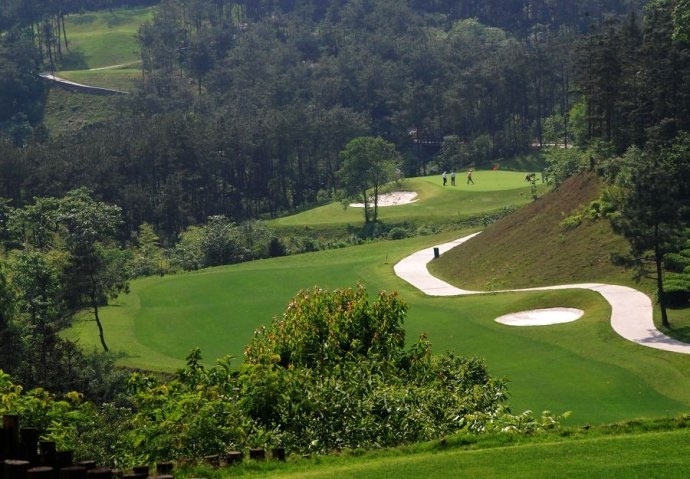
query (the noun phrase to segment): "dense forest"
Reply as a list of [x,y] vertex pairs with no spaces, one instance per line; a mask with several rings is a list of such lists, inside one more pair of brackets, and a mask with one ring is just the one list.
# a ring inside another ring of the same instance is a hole
[[[334,197],[339,187],[340,152],[349,140],[360,135],[382,136],[403,154],[405,175],[418,175],[446,167],[483,166],[529,150],[535,144],[559,142],[584,146],[598,138],[610,143],[617,153],[647,140],[648,128],[667,118],[683,130],[688,120],[687,46],[676,32],[680,10],[674,2],[654,2],[646,7],[628,2],[485,2],[339,1],[249,2],[161,1],[153,21],[139,29],[143,79],[135,93],[122,100],[117,118],[69,136],[51,137],[40,123],[45,86],[34,76],[50,62],[59,62],[57,28],[62,13],[99,6],[104,2],[50,2],[44,10],[31,8],[31,1],[8,2],[1,24],[5,30],[0,48],[4,73],[0,99],[0,126],[3,132],[0,195],[20,207],[37,195],[61,195],[78,185],[92,189],[98,198],[122,206],[129,231],[148,221],[168,241],[188,226],[203,223],[210,215],[223,215],[238,221],[262,215],[276,215]],[[46,23],[54,25],[52,39],[44,36]]]

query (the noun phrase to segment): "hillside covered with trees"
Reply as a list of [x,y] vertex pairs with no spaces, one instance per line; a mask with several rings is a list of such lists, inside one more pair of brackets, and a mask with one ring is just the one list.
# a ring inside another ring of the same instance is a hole
[[[42,10],[17,0],[3,10],[2,54],[7,88],[0,89],[3,133],[0,195],[22,207],[36,195],[60,196],[74,187],[87,186],[99,199],[122,206],[129,232],[146,220],[167,241],[188,226],[205,222],[208,216],[221,215],[239,221],[262,215],[277,215],[333,198],[339,187],[340,152],[354,136],[381,136],[402,152],[405,176],[470,165],[487,166],[530,150],[535,143],[564,143],[585,146],[597,138],[607,141],[617,153],[648,140],[648,128],[667,118],[675,129],[687,128],[687,47],[676,27],[682,8],[673,2],[655,2],[645,7],[624,2],[511,2],[415,2],[388,0],[380,2],[243,2],[163,1],[152,22],[139,29],[143,78],[136,92],[122,101],[115,118],[76,133],[53,138],[40,122],[45,87],[34,75],[61,59],[50,49],[69,48],[69,31],[46,38],[44,26],[58,26],[60,14],[90,8],[88,2],[58,2]],[[40,18],[26,18],[27,9]]]

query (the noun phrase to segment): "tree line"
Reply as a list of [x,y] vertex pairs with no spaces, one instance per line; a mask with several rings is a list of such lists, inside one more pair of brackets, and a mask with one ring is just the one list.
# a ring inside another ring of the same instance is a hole
[[[644,151],[670,151],[679,134],[688,130],[690,95],[687,22],[688,4],[684,1],[656,0],[645,5],[586,2],[518,2],[502,14],[491,15],[493,2],[409,2],[404,0],[329,2],[249,2],[163,0],[152,21],[139,29],[143,78],[135,92],[121,103],[118,116],[72,135],[50,138],[40,121],[44,91],[34,75],[46,62],[32,22],[20,24],[0,38],[6,89],[0,89],[0,127],[6,137],[0,142],[0,194],[17,207],[33,203],[33,196],[60,196],[77,186],[87,186],[99,199],[122,207],[126,231],[134,231],[145,221],[169,244],[184,230],[217,215],[239,222],[264,215],[274,216],[336,198],[345,184],[338,174],[344,164],[340,152],[357,136],[382,137],[400,151],[403,174],[414,175],[445,169],[487,165],[530,150],[533,144],[558,143],[587,151],[586,163],[626,153],[631,147]],[[540,23],[549,14],[553,22]]]
[[[569,119],[571,109],[586,97],[574,81],[580,53],[575,46],[600,33],[606,19],[616,19],[636,5],[589,2],[515,2],[510,13],[502,13],[490,2],[415,2],[402,0],[330,2],[252,2],[165,0],[156,9],[155,18],[139,30],[143,78],[135,92],[119,104],[120,115],[74,134],[51,138],[39,120],[45,87],[34,80],[35,90],[0,92],[0,97],[21,100],[8,102],[0,168],[0,196],[10,198],[16,207],[29,203],[38,195],[59,196],[77,186],[87,186],[101,199],[121,206],[130,231],[148,221],[164,239],[173,241],[179,232],[216,214],[240,221],[262,215],[273,216],[334,198],[342,185],[337,174],[342,161],[339,153],[351,139],[361,136],[383,137],[401,153],[403,174],[411,176],[446,168],[487,165],[524,152],[556,135],[561,142],[582,127]],[[16,67],[8,62],[9,78],[31,78],[46,63],[35,28],[25,22],[14,32],[35,55],[14,55]],[[1,42],[8,52],[20,48],[5,35]],[[539,22],[550,15],[554,20],[547,25]]]

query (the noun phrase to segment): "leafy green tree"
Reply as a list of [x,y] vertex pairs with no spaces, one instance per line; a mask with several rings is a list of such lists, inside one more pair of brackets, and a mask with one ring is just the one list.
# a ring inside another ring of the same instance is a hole
[[149,223],[143,223],[139,226],[136,240],[137,244],[132,261],[132,277],[147,276],[157,274],[163,275],[168,268],[167,260],[164,256],[164,251],[160,244],[160,240],[153,228]]
[[18,292],[18,310],[22,319],[22,337],[26,344],[26,356],[22,362],[22,376],[29,385],[55,386],[60,374],[59,368],[60,360],[60,340],[58,333],[67,315],[65,305],[62,299],[62,286],[59,279],[59,270],[48,260],[47,255],[36,251],[23,251],[13,264],[13,282]]
[[242,240],[241,231],[233,222],[223,216],[213,216],[208,219],[208,223],[202,228],[201,246],[204,256],[204,262],[205,266],[215,266],[240,262],[251,256],[251,251],[245,247]]
[[379,194],[381,187],[393,179],[395,170],[400,167],[400,159],[394,145],[384,140],[380,137],[359,137],[350,141],[341,153],[342,163],[339,173],[340,178],[347,195],[357,195],[364,204],[365,222],[377,222]]
[[264,329],[258,331],[253,341],[245,350],[245,359],[250,363],[259,362],[268,356],[277,355],[279,364],[284,367],[301,367],[316,368],[322,365],[334,365],[348,357],[365,357],[372,356],[389,359],[398,359],[406,340],[403,325],[407,309],[406,305],[396,293],[380,293],[376,301],[371,302],[363,285],[359,285],[356,289],[348,289],[329,291],[321,289],[303,290],[291,301],[282,317],[275,320],[270,332]]
[[0,350],[0,369],[10,373],[16,371],[23,351],[23,346],[20,340],[20,334],[16,322],[18,310],[18,301],[17,292],[13,284],[9,280],[6,266],[0,261],[0,341],[3,346]]
[[688,159],[690,155],[690,137],[683,135],[670,147],[649,146],[643,150],[633,147],[628,150],[623,158],[624,165],[616,181],[622,190],[618,199],[617,214],[612,217],[612,226],[628,240],[631,253],[640,268],[640,274],[644,274],[646,262],[651,262],[654,266],[657,288],[657,295],[662,317],[662,324],[666,327],[670,327],[667,312],[667,303],[664,288],[664,272],[663,263],[665,254],[677,251],[685,237],[685,229],[688,223],[688,210],[687,199],[690,174]]
[[5,132],[13,141],[15,145],[22,146],[26,144],[31,134],[33,128],[41,119],[45,97],[44,84],[38,75],[40,67],[40,60],[29,30],[17,29],[4,34],[0,35],[0,133]]
[[59,233],[64,240],[66,250],[70,255],[63,273],[63,281],[67,288],[66,299],[72,308],[90,307],[98,328],[100,340],[104,351],[108,351],[103,328],[99,313],[100,306],[107,303],[108,298],[114,298],[122,291],[127,289],[129,275],[125,266],[126,258],[118,248],[111,243],[121,222],[121,211],[119,207],[94,200],[86,189],[82,188],[69,192],[65,197],[59,200],[55,218]]
[[673,11],[673,23],[674,27],[673,36],[676,41],[686,42],[690,41],[690,0],[678,0]]

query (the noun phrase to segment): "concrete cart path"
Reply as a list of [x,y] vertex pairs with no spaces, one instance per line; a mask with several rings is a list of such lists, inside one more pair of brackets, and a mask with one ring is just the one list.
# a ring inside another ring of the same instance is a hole
[[75,82],[56,76],[51,73],[44,72],[39,74],[40,77],[63,87],[64,88],[83,93],[102,95],[126,95],[128,92],[102,87],[98,87],[90,85],[87,85]]
[[[666,336],[656,329],[653,320],[653,310],[650,298],[641,292],[629,287],[596,283],[582,283],[513,290],[490,291],[491,293],[533,291],[565,289],[588,289],[599,293],[611,306],[611,325],[616,333],[628,340],[644,346],[679,353],[690,354],[690,345]],[[448,296],[482,294],[489,292],[464,290],[451,285],[431,275],[427,268],[427,263],[434,259],[434,248],[438,248],[440,255],[479,234],[479,232],[447,243],[421,250],[403,259],[394,266],[395,274],[429,296]]]

